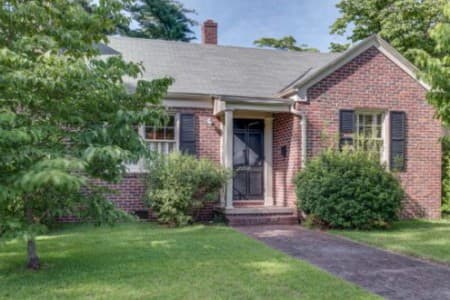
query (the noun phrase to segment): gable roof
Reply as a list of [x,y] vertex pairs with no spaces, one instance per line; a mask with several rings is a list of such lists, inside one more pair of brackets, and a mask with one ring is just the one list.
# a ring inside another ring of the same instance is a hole
[[376,48],[409,75],[419,82],[425,89],[429,89],[429,86],[425,83],[419,80],[417,76],[418,69],[394,48],[378,35],[372,35],[353,46],[336,58],[316,69],[300,77],[279,92],[278,96],[285,97],[298,92],[301,97],[306,97],[306,89],[318,82],[338,69],[365,51],[372,47]]
[[[297,81],[302,75],[311,73],[334,60],[339,54],[331,53],[297,52],[226,46],[209,45],[169,41],[111,36],[105,55],[111,55],[116,51],[122,54],[126,61],[141,62],[145,68],[143,79],[150,80],[167,76],[173,77],[175,81],[169,89],[170,93],[198,94],[272,98],[289,83]],[[128,84],[132,85],[136,82],[131,79],[125,79]]]

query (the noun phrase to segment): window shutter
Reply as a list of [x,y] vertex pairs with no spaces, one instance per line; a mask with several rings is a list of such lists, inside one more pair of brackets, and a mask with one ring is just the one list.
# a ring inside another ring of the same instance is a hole
[[353,110],[340,110],[339,120],[340,124],[339,128],[340,132],[338,133],[340,133],[339,138],[340,136],[339,145],[341,149],[344,145],[353,145],[353,135],[355,127],[355,114]]
[[180,151],[186,154],[196,155],[196,141],[195,118],[195,114],[180,114]]
[[406,141],[406,117],[405,112],[397,111],[391,111],[390,116],[390,166],[392,170],[401,171],[405,171],[405,163],[406,155],[405,151]]

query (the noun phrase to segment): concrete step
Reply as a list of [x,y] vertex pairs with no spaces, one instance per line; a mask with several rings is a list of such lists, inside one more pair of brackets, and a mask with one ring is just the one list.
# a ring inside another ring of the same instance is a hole
[[226,215],[225,217],[227,221],[229,226],[243,226],[264,225],[291,225],[298,224],[298,220],[297,216],[293,215],[273,215],[267,214],[265,215]]
[[292,215],[296,213],[296,209],[295,208],[287,207],[265,206],[261,207],[243,207],[227,208],[221,211],[226,215]]

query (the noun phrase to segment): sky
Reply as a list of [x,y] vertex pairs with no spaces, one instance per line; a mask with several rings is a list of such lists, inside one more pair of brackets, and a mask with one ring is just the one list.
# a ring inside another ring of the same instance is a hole
[[306,44],[311,47],[317,48],[323,52],[327,52],[330,42],[346,42],[345,37],[338,36],[329,34],[329,29],[332,23],[338,18],[339,14],[335,5],[339,0],[179,0],[187,8],[196,10],[197,15],[190,15],[191,18],[198,21],[199,25],[194,28],[197,39],[192,42],[200,42],[200,24],[207,19],[212,19],[219,24],[218,43],[222,45],[253,47],[253,41],[262,37],[272,37],[279,38],[290,34],[301,44]]

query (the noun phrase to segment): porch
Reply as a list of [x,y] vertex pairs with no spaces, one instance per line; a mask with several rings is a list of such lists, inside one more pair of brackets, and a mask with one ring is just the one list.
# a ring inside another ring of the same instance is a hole
[[[278,114],[286,115],[290,118],[294,118],[298,128],[306,129],[306,118],[300,116],[299,112],[293,109],[294,101],[287,99],[252,99],[240,97],[222,97],[214,99],[214,115],[221,120],[222,132],[222,137],[220,149],[222,165],[233,171],[233,177],[229,179],[221,194],[221,201],[217,210],[223,213],[230,225],[283,224],[292,224],[297,222],[297,211],[294,202],[286,200],[286,186],[278,185],[276,175],[274,177],[274,163],[283,160],[290,164],[287,147],[274,142],[274,117]],[[289,169],[301,168],[297,163],[286,167],[280,172],[285,172]],[[299,143],[302,138],[298,130],[299,135],[294,138]],[[298,144],[298,152],[303,151]],[[285,183],[287,175],[283,174]],[[274,162],[274,155],[278,157]]]

